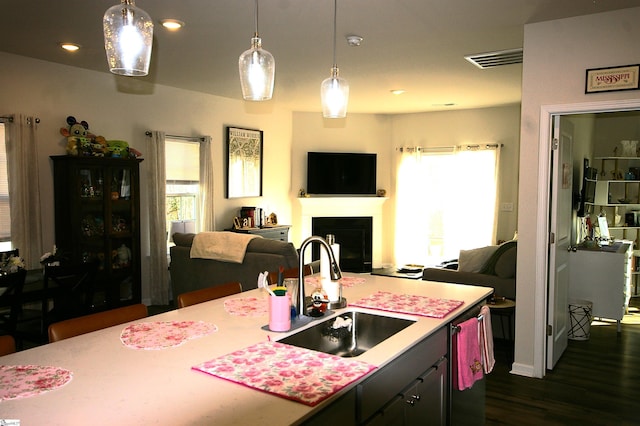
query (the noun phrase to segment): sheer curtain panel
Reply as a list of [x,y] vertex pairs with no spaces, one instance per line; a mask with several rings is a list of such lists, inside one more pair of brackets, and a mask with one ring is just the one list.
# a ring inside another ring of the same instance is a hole
[[18,248],[21,256],[24,260],[28,269],[35,269],[40,267],[39,258],[43,254],[38,158],[38,125],[40,121],[37,117],[17,114],[5,123],[6,129],[7,165],[11,218],[11,239],[13,247]]
[[169,289],[169,278],[166,239],[166,206],[165,201],[166,189],[165,156],[165,133],[161,131],[147,132],[146,144],[147,160],[147,188],[149,211],[149,238],[150,242],[149,265],[149,278],[151,303],[157,305],[168,305],[170,300]]
[[499,148],[495,145],[481,146],[464,146],[441,148],[404,147],[398,150],[396,186],[397,201],[396,206],[395,261],[397,265],[412,264],[433,265],[446,260],[457,258],[460,250],[480,247],[492,244],[495,240],[497,203]]
[[214,189],[212,147],[212,138],[209,136],[205,136],[200,144],[200,194],[200,208],[201,228],[202,231],[215,231],[214,197]]

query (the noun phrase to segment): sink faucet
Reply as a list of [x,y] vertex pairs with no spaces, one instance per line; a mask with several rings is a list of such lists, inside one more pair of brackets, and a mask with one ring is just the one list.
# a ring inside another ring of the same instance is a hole
[[299,259],[298,284],[298,296],[294,306],[295,306],[298,317],[307,316],[305,304],[304,266],[304,257],[305,249],[314,242],[318,242],[325,250],[329,256],[330,270],[330,279],[333,281],[337,281],[342,278],[342,273],[336,260],[333,252],[326,240],[318,236],[311,236],[304,240],[300,248]]

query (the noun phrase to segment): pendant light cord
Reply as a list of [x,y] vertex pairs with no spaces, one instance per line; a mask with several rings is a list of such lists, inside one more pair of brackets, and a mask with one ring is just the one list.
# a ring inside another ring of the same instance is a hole
[[337,0],[334,0],[334,24],[333,45],[333,64],[334,68],[337,67],[336,54],[336,43],[337,13]]
[[258,0],[255,0],[255,37],[259,37],[258,26]]

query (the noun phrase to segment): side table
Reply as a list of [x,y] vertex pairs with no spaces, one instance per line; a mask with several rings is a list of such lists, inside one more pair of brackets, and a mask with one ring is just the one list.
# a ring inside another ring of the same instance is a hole
[[[490,309],[492,316],[496,316],[500,317],[500,321],[503,339],[513,340],[512,327],[512,323],[515,312],[516,302],[510,299],[493,300],[486,304]],[[506,319],[507,325],[508,334],[505,334],[505,327],[504,323]]]
[[283,241],[288,243],[288,234],[291,227],[290,225],[278,225],[274,226],[259,228],[242,228],[238,229],[232,228],[226,230],[232,232],[250,234],[260,235],[264,238]]

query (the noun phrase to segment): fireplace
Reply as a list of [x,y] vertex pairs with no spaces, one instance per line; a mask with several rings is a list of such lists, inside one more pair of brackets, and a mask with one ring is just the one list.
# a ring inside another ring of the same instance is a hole
[[[335,235],[335,240],[340,246],[340,256],[339,263],[342,270],[349,272],[371,272],[372,268],[372,237],[373,219],[370,215],[360,217],[312,217],[312,234],[323,237],[329,234]],[[317,244],[312,247],[312,257],[315,261],[320,258],[319,254],[320,248]]]

